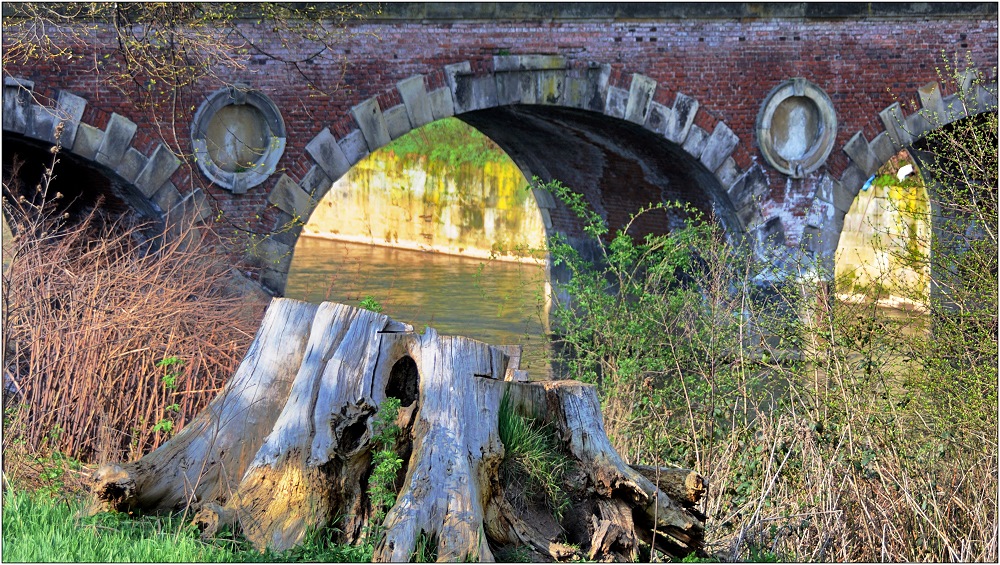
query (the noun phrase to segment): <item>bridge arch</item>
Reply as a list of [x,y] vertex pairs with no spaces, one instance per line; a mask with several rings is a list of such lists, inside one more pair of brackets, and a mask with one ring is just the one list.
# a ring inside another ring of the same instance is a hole
[[971,66],[957,76],[958,92],[943,97],[941,85],[937,81],[929,83],[918,89],[921,108],[907,115],[899,102],[894,103],[877,114],[882,130],[869,142],[861,130],[857,132],[841,148],[848,158],[848,164],[838,179],[828,176],[821,181],[806,219],[802,240],[802,248],[821,260],[825,270],[833,274],[835,257],[846,215],[866,180],[902,149],[909,150],[929,134],[965,118],[989,112],[996,112],[998,108],[998,82],[983,84],[978,70]]
[[83,122],[87,100],[65,90],[58,91],[53,100],[55,105],[43,105],[31,81],[5,76],[3,90],[3,111],[2,130],[5,141],[46,150],[57,143],[63,148],[63,156],[75,166],[82,166],[97,172],[109,181],[116,196],[124,201],[144,222],[151,223],[156,231],[163,230],[169,237],[184,222],[198,224],[203,222],[212,214],[201,189],[182,196],[170,179],[182,162],[162,143],[157,143],[148,155],[134,146],[139,139],[137,124],[115,112],[111,114],[104,129]]
[[[684,178],[707,190],[712,212],[724,223],[728,233],[739,236],[751,231],[760,240],[777,233],[783,241],[783,227],[778,217],[764,223],[758,200],[768,189],[766,175],[758,165],[741,171],[732,156],[741,139],[721,120],[709,132],[695,123],[699,101],[677,92],[670,108],[653,100],[658,82],[642,74],[633,74],[628,91],[609,85],[611,66],[595,64],[573,69],[564,57],[543,55],[494,56],[492,68],[474,72],[469,62],[448,65],[433,75],[416,75],[398,82],[395,88],[353,106],[350,117],[322,130],[304,147],[309,158],[308,171],[298,183],[286,174],[279,179],[267,200],[281,211],[277,222],[291,227],[261,242],[262,282],[281,293],[301,226],[334,182],[368,154],[410,131],[442,118],[455,116],[482,131],[508,153],[529,179],[533,174],[544,180],[562,179],[545,160],[517,150],[511,134],[504,133],[503,120],[514,121],[556,122],[593,133],[595,119],[608,128],[630,132],[634,139],[624,152],[640,150],[644,144],[685,161]],[[536,195],[547,228],[551,228],[550,214],[557,206],[549,196]]]

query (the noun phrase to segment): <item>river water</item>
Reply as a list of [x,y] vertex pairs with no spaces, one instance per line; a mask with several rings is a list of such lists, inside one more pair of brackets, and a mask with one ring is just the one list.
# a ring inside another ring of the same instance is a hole
[[544,297],[545,267],[533,264],[494,261],[329,240],[302,236],[298,241],[285,292],[286,297],[313,302],[332,301],[355,305],[370,295],[383,305],[385,313],[394,319],[412,324],[419,333],[428,325],[444,335],[462,335],[496,345],[523,344],[521,368],[528,370],[531,380],[546,378],[549,373],[549,344],[544,331]]

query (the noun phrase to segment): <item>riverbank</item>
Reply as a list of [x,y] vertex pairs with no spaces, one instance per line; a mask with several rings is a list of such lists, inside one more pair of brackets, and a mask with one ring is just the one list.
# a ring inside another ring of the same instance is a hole
[[510,253],[504,250],[469,248],[435,244],[429,245],[407,240],[396,240],[391,242],[381,241],[370,236],[334,233],[330,232],[310,232],[304,229],[302,237],[383,247],[387,248],[432,253],[483,260],[491,260],[542,266],[546,265],[547,257],[538,257],[546,251],[530,250],[525,250],[524,254]]

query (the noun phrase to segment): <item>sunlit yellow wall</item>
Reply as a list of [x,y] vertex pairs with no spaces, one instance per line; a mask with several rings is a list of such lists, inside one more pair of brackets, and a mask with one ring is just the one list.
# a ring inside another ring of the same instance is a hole
[[443,167],[429,161],[426,156],[412,154],[400,156],[391,151],[379,150],[355,165],[348,174],[337,182],[316,208],[303,231],[304,235],[480,257],[496,256],[509,259],[535,249],[535,256],[541,258],[545,243],[545,229],[538,208],[522,174],[512,162],[489,162],[479,166],[465,164],[458,167]]
[[836,275],[844,291],[860,294],[881,288],[885,298],[893,297],[896,302],[924,303],[928,299],[930,278],[927,263],[930,246],[931,228],[929,223],[927,191],[923,186],[871,186],[869,190],[860,192],[846,217],[837,252]]

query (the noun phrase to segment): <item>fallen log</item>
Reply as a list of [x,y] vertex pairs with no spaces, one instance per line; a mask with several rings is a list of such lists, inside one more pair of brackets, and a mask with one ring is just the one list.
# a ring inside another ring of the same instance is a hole
[[[135,462],[100,467],[92,477],[93,509],[150,512],[194,510],[196,522],[208,536],[226,524],[236,528],[259,549],[285,550],[303,542],[308,531],[335,525],[341,542],[355,543],[367,536],[377,535],[376,561],[408,561],[421,538],[433,540],[438,561],[493,561],[493,550],[523,545],[551,560],[583,558],[614,561],[650,555],[651,548],[680,557],[700,547],[705,518],[694,509],[689,482],[703,488],[704,480],[689,471],[653,473],[630,467],[616,453],[606,436],[594,387],[574,381],[518,382],[506,379],[517,369],[503,349],[463,337],[440,336],[431,328],[420,334],[382,314],[334,303],[314,305],[287,299],[273,300],[246,357],[221,394],[185,428],[158,449]],[[553,431],[575,470],[566,480],[570,508],[558,519],[543,507],[515,509],[498,471],[506,453],[497,428],[502,403],[532,424]],[[396,424],[401,432],[393,449],[403,463],[395,484],[396,500],[378,524],[368,490],[372,474],[374,419],[387,397],[400,400]]]

